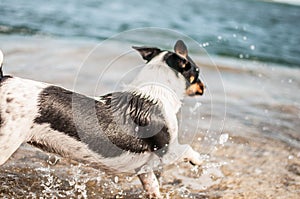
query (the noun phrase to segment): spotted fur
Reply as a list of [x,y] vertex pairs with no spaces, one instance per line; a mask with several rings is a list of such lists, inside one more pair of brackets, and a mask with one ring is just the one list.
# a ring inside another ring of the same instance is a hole
[[181,106],[181,102],[186,91],[193,95],[203,93],[203,85],[199,79],[199,69],[187,54],[187,49],[181,40],[175,46],[175,52],[163,51],[157,48],[145,47],[134,47],[147,62],[139,74],[125,90],[93,98],[53,85],[10,76],[4,76],[0,67],[0,165],[4,164],[23,142],[27,142],[42,149],[65,157],[99,166],[103,170],[111,172],[139,172],[140,179],[145,189],[151,196],[160,197],[158,182],[152,170],[142,173],[138,171],[145,166],[152,166],[162,163],[170,163],[177,159],[185,160],[197,165],[201,164],[200,155],[187,145],[180,145],[177,140],[178,132],[178,125],[176,115]]

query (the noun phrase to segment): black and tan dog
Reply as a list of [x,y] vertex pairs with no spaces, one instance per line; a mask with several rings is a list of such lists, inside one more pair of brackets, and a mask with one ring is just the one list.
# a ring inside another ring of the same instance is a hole
[[[181,106],[181,102],[186,92],[190,96],[203,94],[203,85],[199,78],[199,69],[189,56],[186,46],[180,39],[174,46],[175,52],[163,51],[157,48],[147,47],[134,47],[142,56],[146,64],[139,74],[127,88],[123,91],[111,93],[94,99],[53,85],[10,76],[4,76],[2,72],[2,63],[0,73],[0,165],[4,164],[15,151],[19,148],[22,143],[27,142],[44,150],[58,154],[81,162],[95,164],[104,170],[118,173],[137,172],[142,184],[150,197],[161,197],[158,182],[153,172],[153,168],[159,164],[172,162],[179,159],[190,162],[195,165],[201,164],[201,156],[188,145],[180,145],[177,140],[178,132],[178,123],[176,115]],[[1,62],[3,61],[3,56],[0,52]]]

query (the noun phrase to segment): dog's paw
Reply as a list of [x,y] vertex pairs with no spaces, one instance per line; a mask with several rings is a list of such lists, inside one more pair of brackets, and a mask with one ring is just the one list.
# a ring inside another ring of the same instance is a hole
[[190,149],[184,158],[185,163],[186,162],[190,162],[191,164],[195,166],[196,165],[200,166],[201,165],[202,165],[205,160],[206,158],[207,160],[207,155],[202,155],[195,151],[191,149],[191,151]]
[[188,162],[194,166],[196,165],[200,166],[203,162],[203,160],[200,155],[201,154],[196,154],[195,157],[191,158],[184,158],[184,161],[187,162]]

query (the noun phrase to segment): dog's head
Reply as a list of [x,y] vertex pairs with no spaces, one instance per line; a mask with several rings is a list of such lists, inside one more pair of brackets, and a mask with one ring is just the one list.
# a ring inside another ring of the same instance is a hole
[[181,74],[186,80],[186,92],[189,96],[200,95],[204,94],[204,86],[202,82],[199,78],[199,68],[194,62],[188,55],[188,51],[186,46],[182,40],[178,40],[174,47],[174,52],[160,50],[159,48],[151,47],[137,47],[133,46],[133,48],[139,52],[145,61],[151,62],[151,60],[162,53],[166,52],[162,60],[164,62],[177,73]]

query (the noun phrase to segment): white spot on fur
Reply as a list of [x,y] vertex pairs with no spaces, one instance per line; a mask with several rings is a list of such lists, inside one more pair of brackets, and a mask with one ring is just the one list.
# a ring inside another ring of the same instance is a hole
[[152,59],[141,71],[138,75],[136,79],[127,87],[135,92],[144,95],[145,97],[149,97],[155,100],[161,101],[165,108],[167,109],[166,112],[170,113],[169,111],[177,113],[181,106],[181,100],[183,99],[185,91],[185,84],[186,80],[184,78],[181,74],[176,74],[176,72],[171,69],[164,61],[163,63],[163,58],[167,52],[164,52]]

